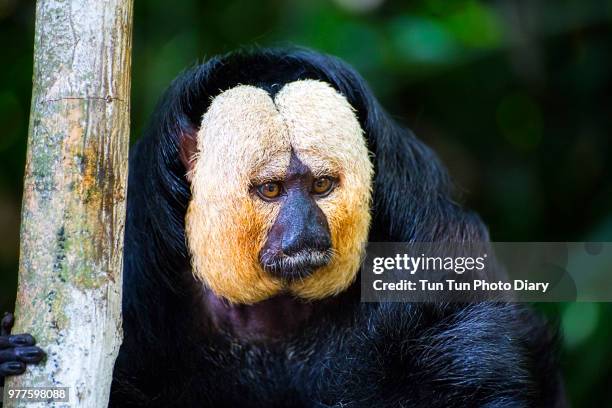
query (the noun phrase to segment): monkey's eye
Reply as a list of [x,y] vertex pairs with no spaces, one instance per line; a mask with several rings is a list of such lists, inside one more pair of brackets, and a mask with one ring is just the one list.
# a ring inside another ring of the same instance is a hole
[[267,200],[271,200],[279,197],[282,191],[282,185],[278,182],[269,182],[258,186],[256,190],[260,197]]
[[320,177],[314,180],[312,188],[312,192],[317,195],[324,196],[328,194],[332,190],[334,186],[334,181],[330,177],[324,176],[325,177]]

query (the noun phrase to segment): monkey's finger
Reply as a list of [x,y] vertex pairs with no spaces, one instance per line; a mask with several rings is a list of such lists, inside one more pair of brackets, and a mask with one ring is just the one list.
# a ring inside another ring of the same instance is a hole
[[3,349],[17,347],[23,347],[32,346],[36,344],[35,338],[29,334],[17,334],[19,335],[4,336],[0,336],[0,350]]
[[15,375],[24,374],[26,367],[26,363],[16,361],[6,362],[7,363],[0,364],[0,377]]
[[45,354],[43,350],[37,347],[30,346],[26,347],[18,347],[5,349],[0,351],[0,363],[3,363],[13,361],[20,361],[26,363],[38,363],[44,358]]
[[14,347],[10,341],[8,336],[0,336],[0,350],[3,349],[11,347]]
[[14,348],[10,348],[8,349],[0,350],[0,363],[4,363],[18,360],[16,353],[15,355],[15,350]]
[[14,324],[14,317],[12,313],[5,313],[1,321],[0,322],[0,336],[7,336],[9,335]]
[[14,349],[14,353],[18,360],[25,363],[29,364],[33,364],[38,363],[45,357],[46,353],[38,347],[29,346],[31,347],[19,347]]
[[9,339],[11,342],[15,347],[19,347],[32,346],[36,344],[36,341],[32,335],[25,333],[21,334],[17,334],[9,336]]

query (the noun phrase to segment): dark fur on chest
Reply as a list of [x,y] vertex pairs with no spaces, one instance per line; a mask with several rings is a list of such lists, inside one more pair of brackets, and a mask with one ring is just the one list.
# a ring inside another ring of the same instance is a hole
[[[112,406],[132,406],[125,403],[134,397],[137,406],[175,406],[320,407],[324,406],[395,407],[400,402],[415,407],[453,407],[476,406],[508,407],[531,406],[545,407],[554,406],[554,399],[561,393],[558,378],[550,375],[555,359],[540,357],[549,353],[555,339],[533,313],[519,305],[482,303],[473,305],[381,304],[353,304],[354,309],[345,310],[343,318],[325,316],[283,341],[272,343],[241,342],[224,335],[214,335],[207,338],[182,337],[173,342],[153,344],[142,350],[142,361],[132,361],[116,372]],[[127,343],[123,353],[130,353],[129,348],[142,346]],[[149,352],[161,358],[151,360]]]

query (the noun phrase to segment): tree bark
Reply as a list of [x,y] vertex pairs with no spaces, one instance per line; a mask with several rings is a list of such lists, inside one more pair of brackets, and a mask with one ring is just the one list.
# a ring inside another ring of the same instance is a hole
[[[7,379],[5,388],[40,387],[69,387],[71,407],[107,407],[113,367],[122,340],[121,309],[122,260],[128,156],[132,13],[133,0],[39,0],[36,9],[36,21],[33,88],[22,213],[21,247],[15,333],[30,332],[47,354],[47,359],[38,366],[29,366],[26,375]],[[21,402],[10,402],[5,394],[5,407],[32,406]],[[51,402],[43,406],[57,406]]]

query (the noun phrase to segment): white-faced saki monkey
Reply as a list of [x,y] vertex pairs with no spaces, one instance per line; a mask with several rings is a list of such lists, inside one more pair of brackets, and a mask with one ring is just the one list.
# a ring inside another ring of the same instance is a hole
[[564,394],[554,353],[556,336],[532,310],[515,303],[361,303],[357,277],[366,242],[488,241],[488,232],[480,219],[453,201],[450,179],[435,155],[408,130],[399,126],[383,110],[363,80],[351,67],[334,57],[299,49],[241,51],[212,59],[179,75],[162,98],[145,134],[131,151],[125,250],[123,314],[125,338],[115,367],[111,407],[472,407],[503,408],[564,406]]

